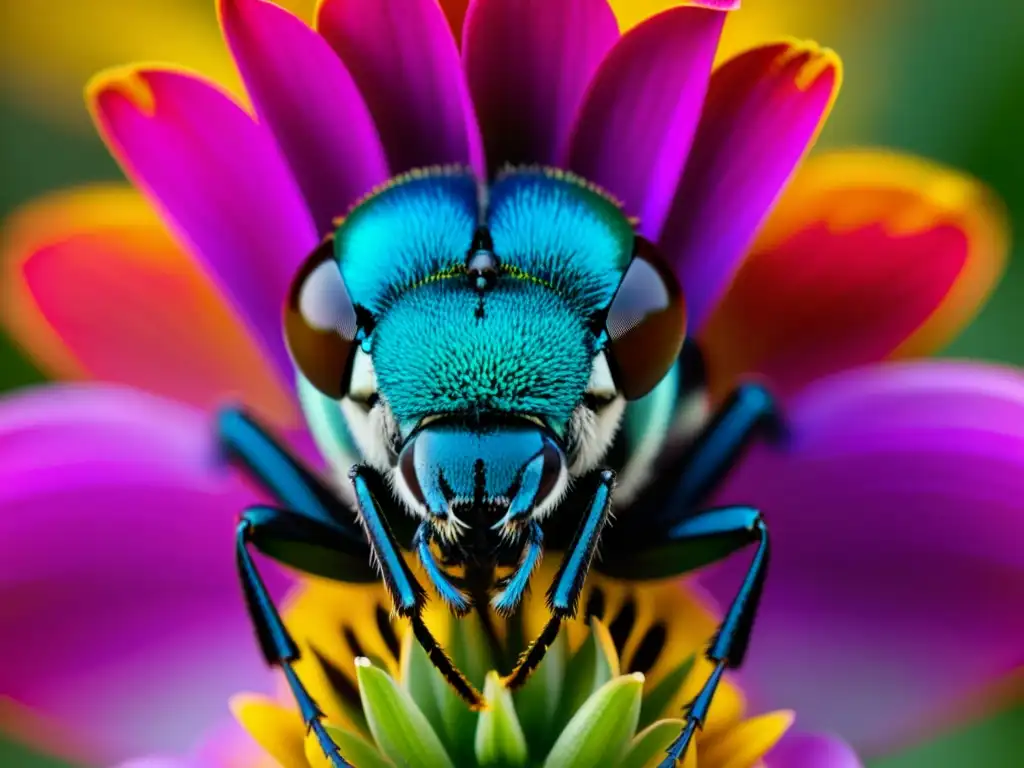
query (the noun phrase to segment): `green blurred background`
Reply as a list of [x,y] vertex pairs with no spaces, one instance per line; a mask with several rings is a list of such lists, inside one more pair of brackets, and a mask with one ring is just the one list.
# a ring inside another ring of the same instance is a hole
[[[990,184],[1008,205],[1015,233],[1024,231],[1024,4],[1019,0],[989,0],[985,3],[951,0],[743,0],[750,21],[734,36],[736,45],[762,23],[765,36],[781,32],[814,38],[838,51],[845,62],[845,86],[818,146],[883,145],[930,157],[971,172]],[[25,201],[48,191],[87,181],[121,178],[118,170],[90,128],[79,94],[87,70],[138,58],[183,60],[206,71],[226,71],[222,52],[210,52],[217,41],[212,0],[57,0],[45,3],[0,2],[0,221]],[[1024,704],[1013,704],[909,752],[872,763],[872,768],[1009,768],[1024,761]],[[1024,364],[1024,238],[1017,238],[1006,276],[982,315],[944,354]],[[0,336],[0,388],[9,389],[42,380],[42,374],[4,338]],[[0,765],[30,768],[61,764],[0,742]],[[280,4],[310,6],[309,0],[292,0]],[[143,5],[149,17],[137,17]]]

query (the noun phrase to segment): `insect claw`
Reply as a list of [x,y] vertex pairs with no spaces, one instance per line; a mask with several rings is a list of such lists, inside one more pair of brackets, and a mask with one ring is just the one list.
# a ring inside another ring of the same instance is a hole
[[498,522],[491,526],[491,530],[496,531],[500,529],[503,530],[503,536],[507,539],[515,537],[522,529],[526,516],[515,514],[509,510]]
[[469,525],[453,514],[449,509],[444,512],[431,516],[431,523],[438,537],[447,544],[453,544],[468,530]]

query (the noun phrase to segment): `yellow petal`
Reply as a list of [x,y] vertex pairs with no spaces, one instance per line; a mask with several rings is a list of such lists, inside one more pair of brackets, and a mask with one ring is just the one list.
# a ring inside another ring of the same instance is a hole
[[701,768],[752,768],[782,737],[794,722],[794,713],[790,711],[776,711],[740,722],[716,738],[710,738],[706,735],[700,742],[700,760]]
[[305,753],[305,729],[297,710],[284,707],[270,699],[256,694],[240,694],[233,697],[230,702],[231,709],[236,718],[262,748],[281,764],[281,768],[308,768]]
[[295,666],[297,672],[330,721],[350,730],[361,732],[365,726],[356,713],[360,708],[354,660],[362,655],[377,660],[396,678],[399,674],[398,652],[405,622],[393,619],[391,602],[382,584],[349,584],[308,577],[285,608],[284,617],[290,631],[302,650],[302,656]]
[[[794,35],[816,39],[828,39],[841,21],[844,8],[856,7],[856,0],[821,0],[814,2],[767,0],[742,0],[739,9],[729,14],[717,58],[721,61],[743,50],[753,47],[770,39]],[[611,4],[623,31],[668,8],[692,4],[684,0],[611,0]]]
[[[710,738],[727,731],[739,722],[746,708],[746,701],[742,692],[727,673],[720,681],[708,713],[702,733],[703,738]],[[701,656],[696,661],[690,673],[671,702],[662,714],[663,717],[678,717],[699,693],[713,670],[713,664]]]

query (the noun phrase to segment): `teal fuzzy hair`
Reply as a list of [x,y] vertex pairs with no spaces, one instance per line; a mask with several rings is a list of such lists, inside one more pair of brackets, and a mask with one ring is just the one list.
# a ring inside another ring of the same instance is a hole
[[576,311],[556,293],[540,284],[518,279],[500,280],[496,288],[480,296],[467,281],[446,279],[423,285],[399,298],[383,316],[373,334],[372,353],[379,387],[401,425],[411,424],[428,415],[490,410],[539,416],[558,428],[564,425],[586,389],[592,364],[593,334]]
[[425,282],[461,274],[478,225],[487,224],[503,275],[528,278],[544,283],[585,315],[591,315],[608,306],[633,255],[633,226],[613,199],[570,174],[552,169],[530,168],[509,171],[501,175],[484,194],[474,176],[466,169],[440,168],[414,172],[394,180],[359,203],[340,224],[335,235],[335,251],[351,299],[375,316],[383,315],[394,301]]
[[[352,301],[373,316],[372,353],[380,390],[403,426],[428,415],[487,410],[537,415],[563,427],[586,390],[596,342],[592,324],[611,301],[633,254],[634,229],[617,202],[596,188],[566,172],[538,167],[503,172],[486,191],[466,168],[438,168],[413,172],[390,182],[356,206],[338,228],[335,238],[336,255]],[[478,294],[467,276],[466,265],[479,226],[487,226],[499,268],[495,287]]]

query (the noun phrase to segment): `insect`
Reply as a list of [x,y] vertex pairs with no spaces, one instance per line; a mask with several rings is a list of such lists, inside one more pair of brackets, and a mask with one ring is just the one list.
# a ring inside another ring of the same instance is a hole
[[[284,334],[297,369],[300,400],[317,442],[340,475],[337,489],[303,466],[251,416],[239,409],[224,410],[218,420],[219,442],[281,505],[244,510],[237,531],[237,557],[246,599],[265,660],[282,668],[305,721],[335,766],[348,765],[321,724],[321,714],[291,666],[299,653],[265,588],[249,551],[250,546],[301,571],[348,582],[383,580],[398,614],[409,619],[415,637],[453,688],[474,708],[484,704],[481,695],[452,662],[420,618],[428,594],[404,559],[409,552],[419,560],[433,590],[456,614],[514,613],[544,552],[560,553],[560,566],[547,592],[550,619],[504,680],[511,689],[523,684],[577,607],[589,567],[618,578],[652,579],[685,573],[749,545],[756,547],[752,565],[706,654],[715,668],[686,715],[686,725],[666,756],[665,767],[680,759],[705,716],[723,671],[743,662],[769,558],[768,528],[756,508],[734,507],[701,510],[700,505],[755,436],[778,437],[783,425],[770,395],[758,385],[739,386],[682,447],[674,449],[686,409],[702,392],[699,351],[686,337],[684,296],[673,273],[612,197],[569,173],[543,168],[511,169],[484,185],[465,169],[436,167],[400,176],[359,202],[303,265],[292,286],[284,316]],[[614,535],[601,539],[615,505]]]

